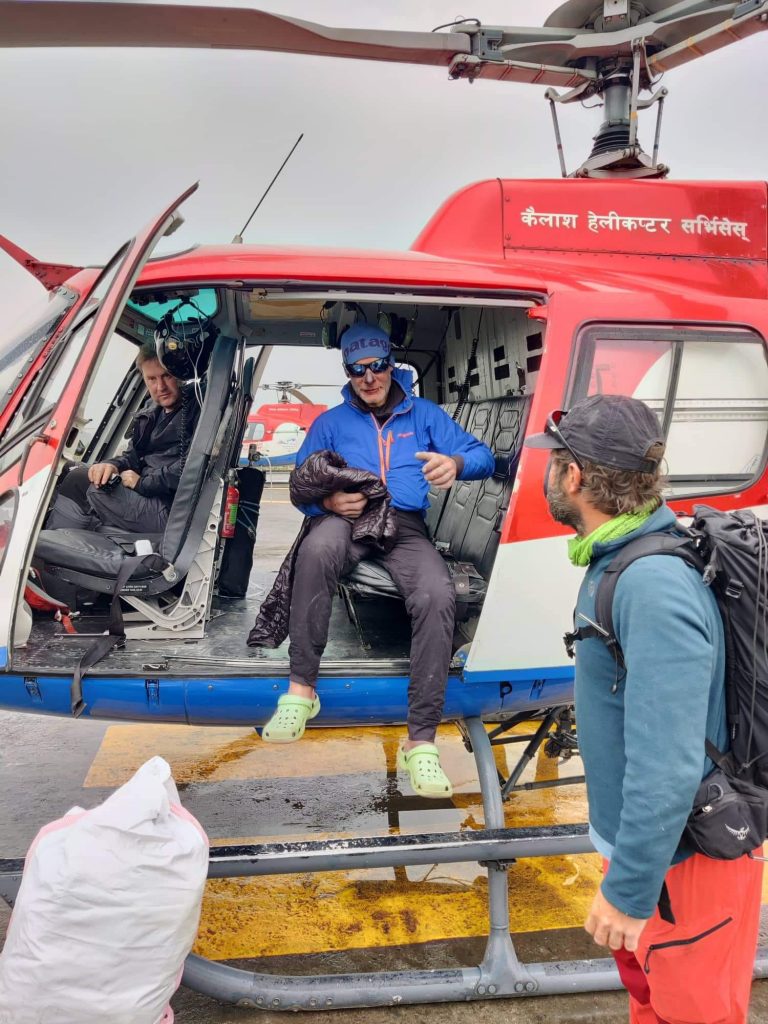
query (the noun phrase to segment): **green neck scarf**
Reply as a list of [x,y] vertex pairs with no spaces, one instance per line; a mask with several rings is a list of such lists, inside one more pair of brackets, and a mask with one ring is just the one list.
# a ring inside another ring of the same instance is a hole
[[642,525],[659,506],[656,500],[633,512],[621,514],[606,522],[584,537],[579,536],[569,539],[568,544],[569,558],[574,566],[585,567],[591,562],[594,544],[598,542],[605,543],[618,539],[632,532]]

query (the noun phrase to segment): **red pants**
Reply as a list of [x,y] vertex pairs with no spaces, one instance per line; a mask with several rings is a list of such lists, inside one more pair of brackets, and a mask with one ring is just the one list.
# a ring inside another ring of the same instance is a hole
[[644,929],[636,952],[612,951],[623,983],[630,995],[630,1024],[747,1024],[749,998],[758,936],[762,885],[762,863],[745,856],[732,861],[713,860],[697,854],[670,869],[665,878],[675,925],[662,921],[657,910]]

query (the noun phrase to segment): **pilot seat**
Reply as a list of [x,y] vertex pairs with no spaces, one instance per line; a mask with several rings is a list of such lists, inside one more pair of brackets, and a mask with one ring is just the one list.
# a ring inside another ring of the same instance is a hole
[[[71,603],[72,592],[119,596],[133,611],[126,613],[125,636],[136,639],[178,636],[202,638],[209,615],[219,547],[219,529],[228,469],[238,466],[241,442],[253,396],[253,359],[243,362],[242,343],[221,335],[214,344],[207,370],[205,393],[178,487],[163,534],[137,536],[106,525],[95,531],[79,529],[41,530],[32,562],[49,592]],[[138,558],[136,544],[140,539],[151,542],[153,554]]]

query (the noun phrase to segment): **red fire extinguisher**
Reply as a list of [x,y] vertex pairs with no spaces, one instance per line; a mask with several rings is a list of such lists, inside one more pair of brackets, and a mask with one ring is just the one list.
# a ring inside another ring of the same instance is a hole
[[236,486],[237,480],[236,470],[229,470],[221,532],[222,538],[230,538],[234,537],[240,496],[238,487]]

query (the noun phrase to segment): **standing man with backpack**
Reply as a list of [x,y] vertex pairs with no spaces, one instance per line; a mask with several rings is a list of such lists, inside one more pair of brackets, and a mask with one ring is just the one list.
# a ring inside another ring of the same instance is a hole
[[762,864],[746,854],[763,838],[755,835],[742,856],[729,860],[713,859],[695,851],[683,834],[700,783],[715,767],[704,749],[707,740],[721,751],[729,750],[725,686],[726,653],[722,620],[715,597],[697,569],[682,558],[650,553],[633,561],[619,574],[612,597],[612,624],[608,630],[596,619],[599,582],[620,551],[639,537],[679,535],[675,515],[662,500],[663,435],[655,415],[643,402],[622,396],[596,395],[548,418],[545,432],[527,439],[526,446],[552,450],[544,482],[552,518],[576,531],[568,546],[571,562],[586,569],[575,612],[575,697],[580,751],[585,765],[592,842],[605,859],[605,875],[584,925],[597,944],[610,947],[630,999],[630,1024],[746,1024],[760,913]]

